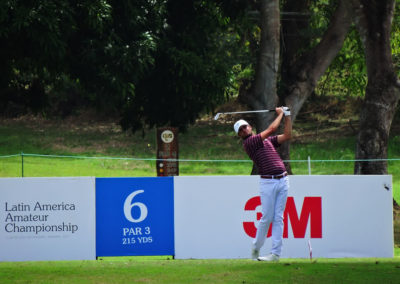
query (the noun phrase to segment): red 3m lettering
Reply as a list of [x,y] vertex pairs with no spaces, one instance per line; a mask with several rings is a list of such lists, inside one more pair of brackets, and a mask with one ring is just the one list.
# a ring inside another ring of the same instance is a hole
[[[322,238],[322,202],[321,197],[306,197],[305,196],[299,219],[293,197],[288,197],[284,214],[284,228],[283,237],[288,239],[288,219],[290,219],[294,238],[304,238],[307,226],[310,222],[310,238]],[[243,227],[246,234],[255,239],[257,229],[254,222],[243,222]],[[260,197],[256,196],[248,200],[244,209],[247,211],[253,211],[261,204]],[[256,217],[257,221],[261,219],[261,213],[257,212]],[[268,231],[267,237],[271,236],[271,225]]]
[[310,238],[322,238],[322,202],[321,197],[305,197],[304,200],[300,216],[299,219],[293,197],[288,197],[284,214],[284,228],[283,237],[288,239],[288,219],[289,217],[292,226],[293,234],[294,238],[304,238],[308,222],[310,224]]
[[[243,222],[243,226],[244,230],[249,237],[255,238],[256,236],[257,229],[254,223],[255,222]],[[257,206],[261,205],[261,201],[259,195],[248,200],[246,204],[244,209],[247,211],[253,211],[255,210]],[[257,220],[259,220],[260,219],[262,214],[259,211],[257,214]]]

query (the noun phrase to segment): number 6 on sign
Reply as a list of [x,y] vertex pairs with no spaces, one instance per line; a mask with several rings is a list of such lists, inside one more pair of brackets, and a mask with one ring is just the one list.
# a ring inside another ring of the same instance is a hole
[[[134,223],[138,223],[142,221],[147,217],[148,211],[146,205],[140,202],[138,202],[132,203],[133,200],[135,196],[139,194],[144,192],[144,190],[139,190],[132,192],[126,199],[124,203],[124,214],[127,220]],[[135,208],[133,207],[138,207],[140,211],[140,214],[138,219],[134,219],[132,215],[132,208]]]

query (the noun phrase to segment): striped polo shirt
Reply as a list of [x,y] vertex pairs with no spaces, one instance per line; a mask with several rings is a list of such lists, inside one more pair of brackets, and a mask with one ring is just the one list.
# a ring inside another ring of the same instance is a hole
[[277,136],[271,136],[263,141],[260,134],[252,135],[244,139],[243,144],[244,149],[248,155],[253,161],[256,165],[258,169],[260,175],[277,175],[281,174],[286,171],[284,164],[282,160],[277,152],[275,148],[279,147],[280,145],[278,142]]

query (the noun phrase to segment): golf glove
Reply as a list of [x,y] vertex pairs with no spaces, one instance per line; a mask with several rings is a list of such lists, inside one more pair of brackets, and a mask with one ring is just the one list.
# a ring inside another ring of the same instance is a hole
[[290,116],[291,114],[290,109],[287,107],[282,107],[282,108],[284,112],[284,116]]

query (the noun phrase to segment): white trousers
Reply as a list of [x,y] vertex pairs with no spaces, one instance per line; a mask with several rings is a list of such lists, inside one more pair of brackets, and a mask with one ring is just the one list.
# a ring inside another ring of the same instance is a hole
[[280,179],[264,179],[260,178],[260,194],[262,210],[262,217],[259,222],[257,230],[256,237],[253,242],[253,248],[259,250],[264,244],[269,227],[272,221],[272,245],[270,253],[280,256],[281,254],[283,234],[283,215],[286,204],[289,186],[289,177],[285,177]]

